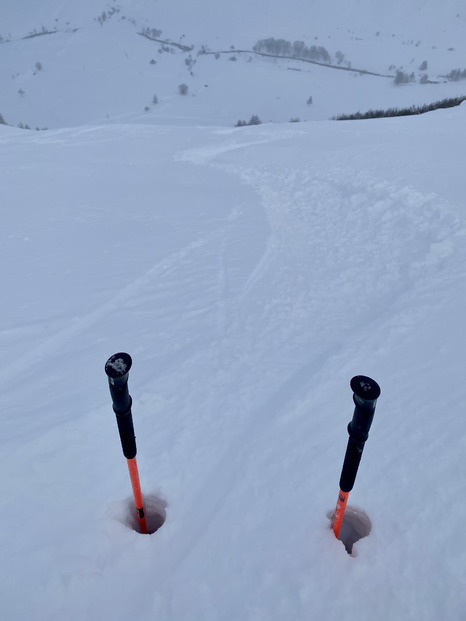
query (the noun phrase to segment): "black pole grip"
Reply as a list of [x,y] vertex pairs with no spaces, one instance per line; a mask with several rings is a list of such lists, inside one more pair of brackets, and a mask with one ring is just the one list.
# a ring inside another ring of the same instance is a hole
[[355,407],[353,418],[348,427],[349,438],[340,479],[340,489],[344,492],[349,493],[353,488],[358,469],[365,443],[368,438],[370,429],[373,419],[377,400],[381,392],[379,385],[371,378],[364,376],[356,376],[351,379],[350,385],[353,391],[353,399]]
[[108,377],[109,387],[117,422],[122,448],[124,455],[127,459],[131,459],[135,457],[137,453],[135,437],[131,410],[132,400],[128,390],[128,378],[132,363],[131,355],[121,352],[110,357],[105,364],[105,371]]

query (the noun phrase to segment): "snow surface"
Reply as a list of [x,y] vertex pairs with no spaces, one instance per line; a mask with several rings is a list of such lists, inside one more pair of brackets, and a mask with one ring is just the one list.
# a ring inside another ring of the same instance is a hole
[[[0,125],[1,292],[0,321],[2,424],[0,440],[0,610],[7,621],[128,621],[334,621],[464,621],[466,606],[466,548],[463,534],[466,512],[466,384],[464,376],[466,277],[466,204],[465,197],[466,105],[413,117],[351,122],[273,123],[234,129],[229,122],[243,100],[227,98],[223,127],[220,95],[208,103],[218,125],[195,124],[202,117],[194,102],[179,98],[163,112],[137,116],[129,96],[108,120],[97,123],[101,96],[73,99],[63,115],[49,93],[61,90],[52,78],[35,100],[53,130],[38,132]],[[383,389],[347,512],[372,530],[347,553],[330,528],[353,407],[350,379],[360,373],[374,378]],[[103,366],[111,354],[127,351],[134,361],[129,376],[142,489],[150,526],[162,514],[163,526],[151,536],[137,533],[130,484]],[[23,9],[35,2],[9,3],[11,38],[40,19]],[[322,68],[349,81],[344,103],[371,98],[370,89],[358,89],[364,79]],[[244,79],[245,64],[229,64],[248,85],[259,75],[282,77],[286,71],[261,63]],[[49,0],[42,5],[64,21],[85,13],[76,4]],[[1,52],[21,64],[18,41],[1,44]],[[7,118],[16,106],[7,89],[0,110]],[[94,52],[91,35],[83,26],[80,51]],[[44,50],[59,33],[28,41]],[[146,13],[147,2],[132,3],[138,20]],[[412,3],[411,10],[432,10],[432,2]],[[32,116],[36,106],[24,95],[24,112]],[[21,75],[29,85],[46,75],[46,63],[40,76]],[[85,80],[69,87],[89,94]],[[65,43],[61,53],[78,58]],[[128,55],[137,54],[140,36]],[[376,95],[385,101],[389,87]]]
[[[225,129],[118,126],[30,132],[0,127],[2,158],[0,197],[2,208],[2,442],[2,608],[7,619],[218,619],[463,619],[465,603],[466,555],[463,539],[466,451],[463,312],[465,299],[465,208],[462,179],[466,105],[459,108],[406,119]],[[352,409],[349,381],[356,374],[372,375],[383,389],[350,504],[361,506],[372,522],[372,534],[355,544],[356,558],[350,557],[330,529],[327,514],[333,508]],[[115,351],[129,351],[134,361],[130,376],[141,482],[149,503],[166,503],[166,522],[158,532],[148,537],[131,530],[130,488],[102,366]]]

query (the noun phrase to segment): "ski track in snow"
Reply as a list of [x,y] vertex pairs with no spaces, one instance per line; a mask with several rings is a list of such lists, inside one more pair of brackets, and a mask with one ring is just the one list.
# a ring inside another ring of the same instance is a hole
[[[349,334],[358,324],[363,330],[367,315],[365,308],[369,299],[371,315],[376,304],[381,314],[401,296],[411,293],[418,282],[449,278],[443,266],[450,258],[455,278],[456,270],[451,258],[455,252],[454,238],[463,232],[449,205],[433,193],[426,194],[408,186],[398,186],[379,179],[366,171],[357,171],[347,167],[323,168],[313,167],[270,172],[261,169],[260,158],[256,166],[248,167],[218,161],[218,157],[240,148],[236,144],[229,147],[184,152],[182,159],[204,164],[210,160],[211,165],[236,175],[253,187],[259,196],[270,227],[270,231],[265,251],[234,300],[228,300],[228,305],[238,308],[242,332],[254,320],[254,332],[276,334],[282,342],[305,335],[325,334],[331,338],[332,323],[344,316],[348,322],[346,328]],[[252,319],[247,301],[251,293],[261,299],[261,285],[267,293],[263,309],[256,309]],[[327,309],[325,316],[319,311],[323,300]],[[318,276],[324,269],[327,276],[325,280]],[[268,293],[270,284],[275,295],[271,298]],[[290,332],[283,332],[283,326],[288,324]],[[372,262],[366,262],[369,253]]]
[[94,325],[143,292],[152,281],[166,274],[176,265],[190,254],[222,235],[220,230],[201,237],[159,262],[148,270],[141,276],[122,289],[109,300],[93,311],[75,320],[73,325],[58,332],[33,349],[25,356],[16,361],[9,363],[7,373],[1,378],[10,385],[16,376],[21,374],[35,365],[40,364],[42,360],[60,348],[67,342],[74,338],[78,337]]

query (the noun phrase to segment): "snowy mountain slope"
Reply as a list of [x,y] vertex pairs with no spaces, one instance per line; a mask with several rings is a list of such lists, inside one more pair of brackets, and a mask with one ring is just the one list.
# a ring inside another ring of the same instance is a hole
[[[459,0],[359,1],[221,2],[61,0],[6,0],[0,4],[0,112],[11,127],[0,125],[1,290],[0,323],[2,417],[0,521],[0,596],[2,616],[15,621],[93,620],[190,621],[390,620],[463,621],[466,602],[466,552],[461,539],[465,510],[464,335],[466,214],[463,184],[466,104],[416,117],[339,123],[327,119],[343,112],[419,104],[464,94],[464,83],[445,79],[450,70],[465,67],[465,8]],[[353,405],[348,381],[359,372],[374,377],[383,388],[345,522],[345,532],[371,524],[349,556],[329,528]],[[105,359],[122,349],[134,357],[130,380],[141,482],[150,525],[159,511],[166,522],[151,537],[136,533],[134,509],[104,372]],[[252,54],[254,43],[269,36],[326,48],[331,65]],[[415,82],[395,87],[392,77],[397,69],[414,74]],[[265,121],[260,127],[232,127],[253,114]],[[19,123],[50,130],[35,133],[14,128]]]
[[[4,473],[1,501],[2,606],[9,619],[125,619],[135,614],[140,620],[327,619],[461,619],[465,604],[466,554],[458,539],[464,519],[465,424],[460,410],[466,398],[463,377],[466,223],[462,182],[465,104],[458,108],[413,118],[358,122],[269,125],[237,129],[115,125],[34,133],[0,126],[2,157],[0,200],[2,207],[2,290],[6,293],[1,320],[3,421],[0,451]],[[352,559],[330,531],[327,513],[333,509],[352,407],[349,379],[362,372],[380,382],[382,393],[350,503],[363,508],[372,523],[372,534],[358,542]],[[119,350],[130,351],[135,363],[130,377],[141,480],[148,507],[166,503],[166,522],[154,536],[142,536],[132,530],[130,491],[103,369],[106,357]]]
[[[217,3],[97,3],[51,2],[45,3],[5,2],[0,9],[0,79],[2,84],[0,111],[8,123],[53,128],[88,123],[129,120],[138,122],[230,125],[257,113],[263,121],[320,120],[345,112],[397,106],[415,105],[464,94],[464,81],[450,83],[445,77],[451,70],[464,68],[466,16],[459,3],[403,3],[403,10],[394,10],[393,3],[383,8],[371,2],[347,3],[253,3]],[[265,58],[251,52],[258,40],[271,37],[323,47],[338,70],[295,60]],[[415,82],[402,87],[394,87],[393,78],[397,69],[414,77]],[[346,71],[349,67],[390,77],[377,77]],[[189,95],[180,96],[177,88],[186,82]],[[149,29],[154,41],[140,35]],[[421,78],[433,83],[418,84]]]

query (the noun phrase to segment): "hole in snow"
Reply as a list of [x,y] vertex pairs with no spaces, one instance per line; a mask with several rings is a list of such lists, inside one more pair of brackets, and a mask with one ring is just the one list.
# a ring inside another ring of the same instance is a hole
[[[146,519],[147,534],[153,534],[163,525],[166,519],[166,511],[167,503],[156,495],[143,495],[144,511]],[[138,518],[133,496],[126,500],[126,514],[123,523],[136,532],[140,533],[139,519]]]
[[[353,544],[370,534],[372,527],[371,521],[367,514],[361,509],[357,507],[348,505],[345,511],[338,539],[343,543],[348,554],[354,557],[358,555],[353,550]],[[327,513],[330,523],[332,528],[335,511],[333,510]]]

